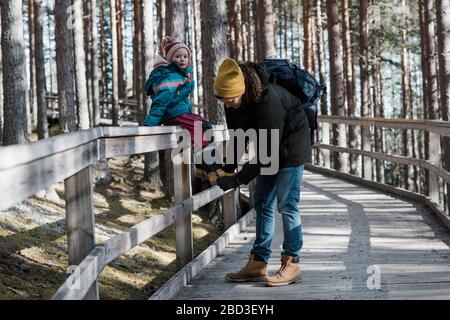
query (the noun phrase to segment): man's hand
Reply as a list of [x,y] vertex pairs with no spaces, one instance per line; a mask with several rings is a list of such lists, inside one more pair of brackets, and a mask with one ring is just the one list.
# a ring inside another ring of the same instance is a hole
[[240,185],[239,181],[236,175],[234,175],[230,176],[221,177],[217,180],[217,184],[223,191],[227,191],[231,189],[234,189]]

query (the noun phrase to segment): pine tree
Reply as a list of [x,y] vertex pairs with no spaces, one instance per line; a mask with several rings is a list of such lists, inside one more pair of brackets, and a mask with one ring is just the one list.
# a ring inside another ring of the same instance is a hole
[[[368,53],[368,41],[369,37],[368,24],[368,0],[360,0],[359,14],[360,16],[360,69],[361,103],[361,117],[370,117],[369,100],[369,76]],[[362,127],[361,131],[363,150],[371,151],[370,132],[369,127]],[[363,157],[363,176],[365,179],[372,180],[372,168],[371,159],[367,157]]]
[[[437,24],[438,45],[439,67],[440,99],[440,103],[442,111],[442,120],[446,121],[450,121],[450,2],[441,0],[436,0]],[[442,145],[443,151],[443,168],[450,172],[450,137],[443,137]],[[447,184],[447,209],[450,213],[450,184]]]
[[203,104],[209,108],[209,120],[215,124],[226,124],[224,107],[214,96],[214,88],[213,90],[214,77],[217,73],[220,65],[224,59],[228,56],[228,52],[226,34],[226,24],[224,20],[226,16],[226,9],[223,1],[215,0],[209,1],[202,1],[201,5],[202,31],[201,38],[203,58]]
[[37,126],[38,139],[45,139],[49,137],[47,115],[46,84],[45,62],[44,49],[44,34],[42,20],[43,22],[43,7],[42,0],[34,0],[34,19],[35,45],[34,51],[36,56],[35,58],[36,74],[36,97],[38,109]]
[[70,18],[68,12],[70,5],[70,0],[55,0],[55,11],[56,49],[56,63],[57,71],[58,93],[60,132],[65,133],[75,131],[77,130],[75,111],[75,103],[74,80],[75,76],[73,60],[73,52],[74,50],[71,31],[68,27],[68,22]]
[[82,0],[73,0],[73,10],[74,26],[73,30],[74,38],[75,65],[76,85],[76,91],[78,114],[79,128],[83,130],[90,128],[89,111],[87,88],[86,69],[86,56],[84,42],[84,34],[83,11]]
[[[0,146],[4,145],[3,144],[3,105],[4,107],[3,98],[3,73],[2,54],[2,50],[0,50]],[[2,29],[1,6],[0,7],[0,37],[1,35]]]
[[[339,14],[338,4],[336,0],[327,1],[328,31],[330,39],[329,44],[330,66],[331,92],[331,107],[332,115],[341,116],[345,116],[343,84],[343,73],[342,56],[340,52],[340,41]],[[333,143],[342,147],[346,147],[346,130],[345,125],[333,125]],[[346,172],[348,171],[348,155],[341,153],[335,153],[334,162],[334,169]]]
[[27,142],[27,104],[26,100],[27,88],[26,65],[23,31],[22,0],[3,0],[1,8],[1,19],[2,27],[1,42],[3,73],[4,116],[3,139],[3,145],[23,144]]

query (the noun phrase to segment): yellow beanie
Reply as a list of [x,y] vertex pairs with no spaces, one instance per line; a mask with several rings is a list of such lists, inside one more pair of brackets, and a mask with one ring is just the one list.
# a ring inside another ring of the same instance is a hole
[[243,95],[245,92],[245,80],[242,71],[237,62],[230,58],[226,58],[223,62],[220,67],[216,78],[214,84],[215,95],[219,97],[226,98],[234,98]]

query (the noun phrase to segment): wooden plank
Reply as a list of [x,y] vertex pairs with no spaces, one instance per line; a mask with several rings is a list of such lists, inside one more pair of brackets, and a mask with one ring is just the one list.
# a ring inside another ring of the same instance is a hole
[[435,133],[444,136],[450,136],[450,124],[448,121],[430,120],[402,119],[371,118],[366,118],[333,116],[328,116],[322,115],[318,117],[320,123],[330,123],[339,124],[358,125],[373,126],[377,127],[390,128],[405,129],[422,130]]
[[[440,159],[440,136],[434,133],[430,133],[429,138],[429,162],[433,165],[439,165]],[[428,194],[434,202],[439,203],[439,183],[438,176],[433,171],[429,170],[428,189]]]
[[35,142],[29,144],[8,146],[1,148],[0,157],[0,170],[17,167],[17,166],[26,164],[61,153],[76,148],[94,141],[102,137],[103,128],[98,128],[70,133]]
[[[176,227],[176,245],[177,265],[178,271],[186,265],[193,260],[193,242],[192,219],[192,212],[191,212],[177,219],[175,223]],[[175,203],[180,203],[184,200],[192,195],[191,182],[191,149],[189,148],[184,150],[182,157],[176,158],[174,160],[174,197]]]
[[162,150],[168,150],[176,147],[178,143],[178,139],[176,134],[164,134],[166,135],[142,136],[121,137],[109,138],[105,138],[104,142],[106,150],[106,158],[118,157],[136,154],[140,154]]
[[168,300],[173,299],[180,290],[185,286],[195,277],[210,263],[219,255],[223,252],[230,242],[251,224],[255,219],[255,213],[253,209],[243,217],[242,217],[240,221],[235,224],[230,228],[218,239],[209,247],[191,262],[182,269],[173,277],[160,288],[157,292],[152,295],[149,300]]
[[3,181],[0,185],[0,210],[8,209],[13,205],[29,197],[39,191],[45,189],[55,183],[63,180],[73,175],[99,160],[99,150],[97,141],[93,141],[86,144],[58,153],[34,161],[29,163],[4,170],[0,170],[0,181]]
[[355,149],[351,148],[347,148],[330,145],[319,144],[314,146],[316,148],[327,149],[336,152],[345,152],[347,153],[361,155],[376,159],[388,161],[396,163],[415,166],[429,170],[442,178],[447,182],[450,183],[450,173],[443,168],[439,164],[435,165],[428,161],[421,159],[410,158],[402,156],[394,156],[381,153]]
[[[95,245],[95,225],[93,201],[93,190],[90,167],[87,167],[75,175],[69,178],[65,182],[65,195],[67,223],[68,246],[69,266],[78,266],[91,251]],[[86,294],[85,300],[99,300],[97,282],[94,282]]]
[[237,220],[237,200],[238,194],[236,190],[231,190],[224,194],[223,198],[223,202],[224,220],[225,230],[226,230],[235,224]]
[[[88,130],[84,130],[65,134],[23,145],[18,145],[3,147],[0,156],[0,170],[11,168],[28,163],[63,152],[102,138],[125,137],[135,137],[139,136],[146,137],[148,142],[148,136],[153,136],[183,132],[181,128],[173,127],[98,127]],[[215,133],[219,142],[228,137],[228,131],[219,131]]]
[[[329,144],[330,142],[330,124],[325,122],[321,124],[322,130],[322,143],[325,144]],[[326,168],[330,168],[331,167],[331,163],[330,154],[329,150],[323,150],[323,152],[321,152],[323,158],[324,164],[324,165]]]
[[[369,126],[365,125],[362,125],[361,128],[362,150],[366,152],[370,152],[371,150],[370,134],[370,130]],[[372,160],[369,156],[364,156],[362,160],[363,162],[363,177],[367,180],[372,180]]]
[[193,211],[197,210],[211,202],[223,196],[224,192],[218,186],[214,186],[214,187],[192,196],[193,200]]
[[102,244],[98,245],[98,247],[103,247],[105,251],[104,265],[107,265],[123,254],[127,251],[141,244],[173,224],[178,218],[188,215],[192,212],[192,199],[187,199],[181,203],[176,205],[168,210],[165,214],[161,214],[146,220],[138,224],[131,228],[126,232],[117,235]]
[[68,278],[55,295],[53,299],[82,299],[87,290],[83,289],[91,287],[104,267],[116,259],[127,251],[144,242],[173,224],[177,217],[185,215],[192,211],[192,199],[190,198],[171,208],[164,214],[159,215],[146,220],[129,229],[127,232],[123,232],[96,246],[90,253],[81,263],[78,268],[78,274],[72,275]]
[[103,259],[104,261],[104,248],[96,247],[92,251],[81,263],[76,271],[70,276],[53,296],[51,300],[82,300],[88,295],[93,283],[96,283],[98,277],[104,266]]
[[129,137],[146,136],[161,135],[166,134],[179,133],[183,131],[180,127],[168,126],[158,126],[156,127],[104,127],[103,129],[104,135],[102,136],[106,138],[123,137]]

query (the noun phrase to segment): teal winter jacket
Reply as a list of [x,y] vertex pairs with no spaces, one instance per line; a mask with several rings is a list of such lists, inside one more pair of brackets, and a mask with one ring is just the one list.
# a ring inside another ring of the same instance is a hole
[[148,79],[145,84],[145,93],[152,98],[151,109],[143,124],[149,126],[157,126],[182,115],[193,113],[189,95],[193,92],[195,83],[189,75],[192,71],[191,66],[184,70],[179,67],[177,63],[173,62],[157,66],[150,74]]

